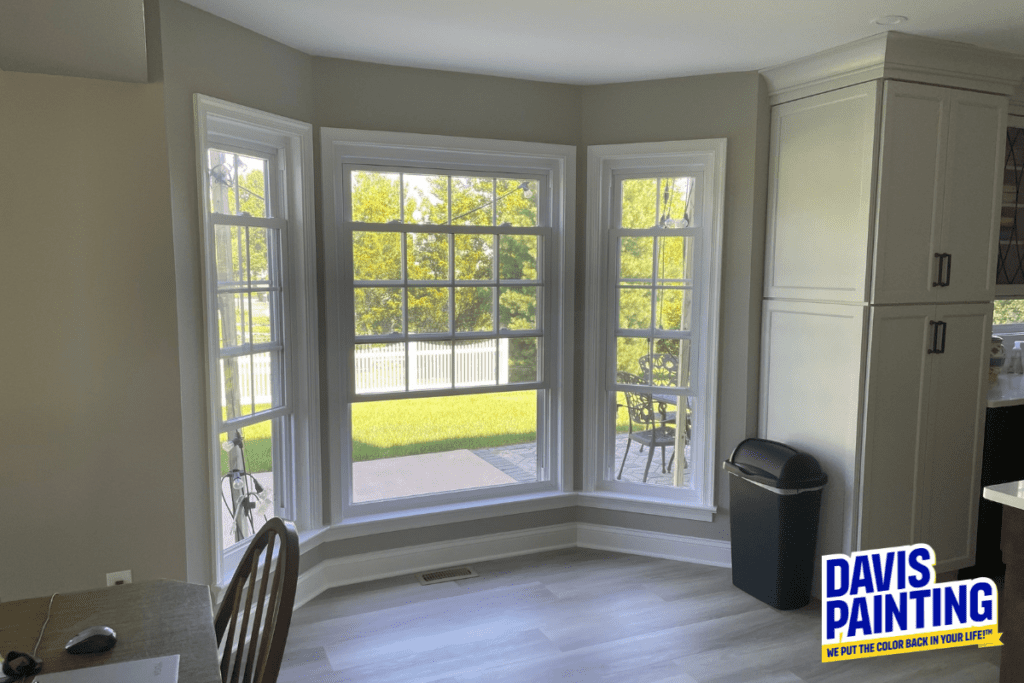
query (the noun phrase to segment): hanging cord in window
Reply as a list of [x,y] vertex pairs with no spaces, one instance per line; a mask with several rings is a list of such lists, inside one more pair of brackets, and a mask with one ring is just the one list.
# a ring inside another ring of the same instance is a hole
[[[495,198],[494,203],[495,203],[516,192],[522,190],[524,195],[528,199],[532,197],[532,191],[529,187],[529,181],[523,181],[511,190]],[[490,205],[492,201],[488,201],[468,211],[451,218],[451,222],[454,223],[454,221],[476,212]]]

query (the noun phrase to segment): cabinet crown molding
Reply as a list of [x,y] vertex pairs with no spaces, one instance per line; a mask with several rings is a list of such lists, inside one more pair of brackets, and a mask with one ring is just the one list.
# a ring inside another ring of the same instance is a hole
[[884,78],[920,82],[949,87],[976,90],[1009,96],[1021,92],[1024,75],[1024,57],[956,42],[946,41],[893,31],[888,31],[761,71],[769,88],[770,103],[774,105],[866,81]]

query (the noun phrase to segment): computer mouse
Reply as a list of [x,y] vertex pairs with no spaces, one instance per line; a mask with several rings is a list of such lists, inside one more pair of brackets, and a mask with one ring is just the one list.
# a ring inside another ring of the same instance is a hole
[[84,630],[67,642],[65,649],[72,654],[82,654],[103,652],[112,648],[117,642],[116,632],[108,626],[95,626]]

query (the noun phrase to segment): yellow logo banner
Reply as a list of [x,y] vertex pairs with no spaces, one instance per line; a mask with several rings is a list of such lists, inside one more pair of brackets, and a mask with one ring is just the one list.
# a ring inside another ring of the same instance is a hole
[[830,662],[912,652],[968,646],[989,647],[1002,645],[997,625],[992,626],[976,627],[903,635],[897,635],[871,640],[860,640],[834,644],[822,645],[822,662]]

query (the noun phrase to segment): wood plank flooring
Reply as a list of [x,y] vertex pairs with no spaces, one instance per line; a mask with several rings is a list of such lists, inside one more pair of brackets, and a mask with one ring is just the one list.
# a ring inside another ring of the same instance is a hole
[[967,647],[826,664],[820,662],[820,604],[815,601],[801,610],[780,613],[732,586],[730,570],[595,550],[573,549],[472,564],[480,577],[422,587],[412,575],[329,590],[295,611],[279,682],[366,683],[717,683],[754,681],[768,683],[897,681],[967,683],[997,682],[1000,649]]

